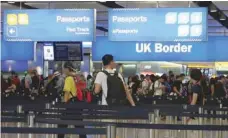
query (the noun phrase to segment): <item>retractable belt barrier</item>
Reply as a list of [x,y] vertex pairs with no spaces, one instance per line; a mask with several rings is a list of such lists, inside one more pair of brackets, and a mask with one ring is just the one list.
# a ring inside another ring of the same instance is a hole
[[[66,104],[62,103],[51,102],[51,103],[41,105],[37,103],[32,105],[31,104],[27,104],[15,106],[4,106],[2,110],[1,122],[16,122],[18,123],[17,127],[2,126],[2,133],[28,133],[30,138],[32,138],[32,134],[68,134],[105,135],[109,138],[116,138],[117,128],[122,128],[124,133],[126,133],[126,128],[134,129],[137,134],[137,129],[144,129],[149,131],[149,138],[158,138],[159,135],[158,130],[165,130],[169,129],[169,136],[173,137],[177,136],[177,131],[182,130],[181,138],[187,138],[187,134],[188,130],[197,131],[199,138],[203,138],[203,131],[215,131],[218,138],[223,138],[228,131],[228,121],[227,123],[228,115],[228,109],[221,104],[213,107],[207,106],[193,106],[184,104],[182,105],[174,104],[170,105],[156,104],[156,101],[151,104],[142,104],[136,107],[122,106],[105,106],[81,103]],[[54,128],[54,125],[61,125],[59,124],[69,125],[90,126],[96,128],[77,128],[73,129],[69,128]],[[198,118],[197,125],[188,125],[188,118]],[[46,128],[36,128],[34,124],[47,124]],[[205,125],[205,118],[210,118],[210,125]],[[162,117],[166,117],[165,123],[161,123],[160,121]],[[29,127],[22,127],[20,123],[27,123]],[[112,120],[117,120],[112,122],[102,121],[107,119]],[[182,124],[177,123],[178,118],[181,118]],[[132,120],[129,124],[126,120]],[[126,138],[124,134],[121,138]],[[79,122],[77,119],[84,120]],[[132,122],[136,120],[140,120],[137,122]],[[210,110],[210,113],[206,112]],[[146,119],[146,122],[142,121]]]

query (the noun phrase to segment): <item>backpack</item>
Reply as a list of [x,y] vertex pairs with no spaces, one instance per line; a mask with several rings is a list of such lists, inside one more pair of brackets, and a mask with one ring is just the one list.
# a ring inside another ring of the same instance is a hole
[[148,94],[148,96],[153,96],[154,94],[154,89],[155,91],[154,86],[155,82],[152,83],[152,84],[151,83],[149,87],[151,87],[151,85],[152,85],[152,89],[149,89]]
[[[82,89],[81,86],[80,82],[76,80],[78,79],[76,78],[74,78],[77,91],[77,101],[91,103],[92,99],[91,93],[88,89]],[[71,95],[73,96],[72,92]],[[84,88],[84,86],[82,87]]]
[[112,75],[106,71],[103,71],[103,72],[107,77],[107,86],[108,90],[107,91],[107,95],[106,100],[108,104],[113,104],[115,102],[117,103],[123,101],[125,98],[126,100],[126,95],[124,85],[121,79],[119,78],[118,73],[119,72],[116,72]]

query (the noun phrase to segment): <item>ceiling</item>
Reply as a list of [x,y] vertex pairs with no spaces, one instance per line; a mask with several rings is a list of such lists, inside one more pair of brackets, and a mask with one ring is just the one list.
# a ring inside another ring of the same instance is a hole
[[[85,2],[79,1],[81,2],[49,2],[51,3],[45,2],[26,2],[22,4],[25,8],[24,4],[28,8],[32,8],[49,9],[47,8],[54,9],[75,8],[93,8],[97,9],[97,26],[101,28],[97,28],[97,35],[106,35],[105,31],[101,29],[108,29],[108,14],[107,12],[108,8],[106,4],[105,3],[107,2]],[[151,1],[129,2],[131,1],[123,2],[125,1],[121,1],[114,3],[114,4],[121,7],[130,8],[146,8],[167,7],[190,7],[198,7],[197,3],[185,1],[178,1],[174,2],[168,1],[160,1],[162,2]],[[209,15],[208,16],[208,34],[214,36],[228,36],[228,27],[225,27],[219,23],[219,22]],[[228,1],[213,1],[213,4],[219,8],[227,17],[228,15]],[[7,9],[20,9],[20,7],[16,6],[15,5],[15,4],[5,2],[1,4],[1,12],[2,12]]]

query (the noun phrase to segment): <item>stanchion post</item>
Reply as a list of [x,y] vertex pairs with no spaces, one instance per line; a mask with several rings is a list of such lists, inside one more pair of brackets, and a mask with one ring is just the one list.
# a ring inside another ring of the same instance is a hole
[[107,138],[116,138],[116,126],[113,124],[109,124],[107,127]]
[[[172,116],[168,116],[168,124],[172,124]],[[172,130],[168,130],[169,136],[170,137],[172,137]]]
[[[182,121],[183,123],[183,125],[187,125],[187,118],[188,117],[184,116]],[[187,130],[183,130],[182,137],[183,138],[187,138]]]
[[[149,113],[149,123],[151,124],[155,124],[155,117],[154,113]],[[155,135],[155,130],[154,129],[150,129],[149,132],[149,138],[156,138]]]
[[[155,118],[155,124],[159,124],[160,118],[160,113],[158,109],[156,109],[154,110]],[[155,138],[159,138],[159,136],[158,129],[155,129]]]
[[[224,134],[223,136],[224,131],[220,131],[219,133],[219,137],[223,138]],[[219,118],[219,125],[223,125],[223,121],[222,123],[223,119],[221,118]],[[222,103],[221,105],[220,103],[220,109],[224,108],[223,107]],[[219,114],[222,115],[224,113],[221,111],[219,111]]]
[[[214,125],[214,118],[212,116],[210,119],[210,125]],[[214,132],[212,130],[210,133],[211,138],[214,138]],[[214,110],[212,110],[211,109],[210,114],[213,115]]]
[[[203,131],[201,130],[199,130],[198,134],[198,138],[203,138]],[[199,122],[198,123],[199,125],[203,125],[203,119],[204,121],[203,117],[199,117]],[[203,114],[203,108],[201,107],[199,107],[199,114]]]
[[[22,113],[22,105],[18,105],[17,108],[17,113],[20,114]],[[22,127],[22,123],[20,122],[18,122],[17,125],[18,128]],[[21,138],[21,134],[19,132],[17,135],[17,138]]]
[[[184,125],[188,125],[187,122],[187,116],[183,116],[182,119],[182,124]],[[182,134],[181,137],[183,138],[187,138],[188,137],[187,134],[187,130],[182,130]],[[188,110],[188,106],[185,104],[184,103],[183,108],[186,112]]]
[[[45,105],[45,109],[50,109],[51,108],[51,104],[50,103],[46,103]],[[46,124],[46,127],[49,128],[51,126],[48,124]],[[46,138],[49,138],[49,134],[46,134]],[[47,114],[49,114],[48,112]]]
[[[28,116],[27,120],[28,119],[27,121],[29,129],[30,128],[34,127],[34,125],[35,121],[34,123],[35,116],[34,112],[30,111],[29,110]],[[29,133],[28,138],[33,138],[32,134],[30,134]]]

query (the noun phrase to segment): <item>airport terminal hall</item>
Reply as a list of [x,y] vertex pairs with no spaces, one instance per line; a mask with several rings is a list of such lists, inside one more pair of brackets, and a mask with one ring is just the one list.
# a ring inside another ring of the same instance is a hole
[[228,1],[127,1],[59,1],[32,0],[24,1],[1,1],[1,67],[1,108],[0,118],[1,138],[228,138]]

